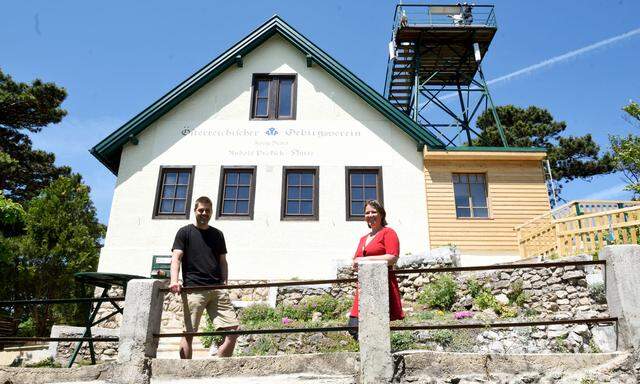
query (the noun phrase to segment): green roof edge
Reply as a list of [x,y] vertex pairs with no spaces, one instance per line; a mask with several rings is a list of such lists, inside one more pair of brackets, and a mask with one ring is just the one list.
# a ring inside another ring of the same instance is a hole
[[450,146],[443,148],[435,148],[432,150],[443,151],[475,151],[498,152],[547,152],[547,149],[543,147],[500,147],[478,146],[458,146],[454,147]]
[[312,56],[313,62],[321,67],[399,127],[420,145],[426,145],[430,148],[444,148],[445,144],[432,134],[395,107],[379,93],[289,25],[276,14],[244,38],[185,80],[90,149],[90,153],[117,176],[122,148],[129,138],[138,134],[163,115],[235,63],[235,58],[238,54],[245,55],[277,33],[301,51]]

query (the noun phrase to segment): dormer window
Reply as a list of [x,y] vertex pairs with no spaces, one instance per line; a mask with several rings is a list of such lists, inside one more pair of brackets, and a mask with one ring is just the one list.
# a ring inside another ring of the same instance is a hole
[[255,120],[290,120],[295,119],[296,103],[296,75],[259,75],[255,74],[253,78],[252,93],[251,118]]

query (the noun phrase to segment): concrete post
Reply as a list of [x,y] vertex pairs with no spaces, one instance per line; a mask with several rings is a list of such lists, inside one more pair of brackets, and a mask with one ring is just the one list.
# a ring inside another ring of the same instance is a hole
[[640,245],[615,245],[613,246],[606,246],[603,253],[606,261],[606,295],[609,312],[612,317],[618,317],[619,339],[621,348],[635,348],[637,351],[640,347]]
[[393,375],[393,364],[390,349],[389,308],[388,267],[386,261],[369,261],[365,259],[358,262],[358,278],[360,291],[359,298],[359,333],[360,355],[360,376],[362,384],[389,382]]
[[163,296],[159,291],[163,281],[151,279],[133,279],[127,285],[122,326],[120,330],[119,342],[118,361],[121,365],[121,372],[114,378],[120,383],[148,383],[150,379],[150,359],[156,356],[158,344],[158,339],[153,337],[153,333],[159,333],[160,329],[163,304]]

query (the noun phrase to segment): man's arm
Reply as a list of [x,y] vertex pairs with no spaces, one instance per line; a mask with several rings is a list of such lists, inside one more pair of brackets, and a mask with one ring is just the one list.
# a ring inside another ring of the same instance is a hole
[[181,287],[178,278],[180,267],[181,260],[183,256],[184,252],[179,249],[174,249],[172,253],[171,265],[170,270],[171,280],[169,288],[170,288],[171,292],[176,293],[180,293]]
[[221,273],[221,282],[222,286],[227,284],[228,276],[228,266],[226,258],[226,254],[221,254],[219,258],[219,261]]

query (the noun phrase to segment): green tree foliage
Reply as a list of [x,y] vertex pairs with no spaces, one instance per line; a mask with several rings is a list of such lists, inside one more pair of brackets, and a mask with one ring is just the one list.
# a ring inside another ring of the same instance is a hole
[[52,123],[59,123],[67,112],[59,107],[66,97],[66,91],[52,83],[44,83],[38,79],[34,80],[31,84],[16,82],[10,76],[5,74],[0,69],[0,128],[16,130],[25,129],[31,132],[38,132],[45,126]]
[[[69,177],[60,177],[42,190],[40,194],[29,202],[25,223],[25,235],[9,239],[5,244],[13,256],[2,272],[4,290],[9,290],[9,297],[16,299],[55,298],[67,298],[74,295],[84,296],[90,292],[82,292],[75,284],[74,273],[81,271],[91,271],[96,269],[101,242],[106,228],[98,222],[95,208],[89,196],[89,187],[83,184],[80,175],[73,175]],[[45,335],[53,322],[63,322],[69,324],[76,324],[83,319],[80,306],[71,305],[43,305],[23,309],[30,312],[15,312],[22,320],[32,317],[37,335]]]
[[622,108],[627,114],[627,119],[633,124],[639,125],[640,121],[640,104],[634,101],[630,101],[629,104]]
[[[33,149],[29,135],[39,132],[47,125],[58,123],[67,113],[61,106],[67,92],[54,84],[35,80],[29,84],[17,82],[0,70],[0,280],[0,298],[12,300],[42,298],[54,298],[85,297],[92,292],[84,292],[75,285],[74,272],[95,270],[105,227],[97,221],[95,208],[89,197],[89,188],[83,184],[80,175],[72,174],[69,167],[55,165],[55,156],[51,153]],[[55,322],[77,324],[83,320],[82,308],[76,305],[42,305],[29,307],[17,306],[11,315],[22,322],[20,329],[27,335],[47,335],[49,327]]]
[[[10,200],[5,197],[0,193],[0,278],[3,279],[3,284],[0,284],[0,294],[2,298],[9,297],[8,295],[11,291],[11,287],[5,285],[7,276],[16,270],[12,268],[13,253],[13,249],[10,243],[12,240],[9,238],[22,234],[26,223],[26,214],[21,205]],[[0,308],[0,313],[7,311]]]
[[19,203],[23,203],[36,196],[41,189],[60,176],[67,176],[71,173],[69,167],[58,167],[54,165],[55,157],[52,153],[33,149],[31,140],[27,134],[41,131],[43,127],[60,122],[62,118],[66,115],[66,111],[60,107],[66,96],[66,91],[52,83],[45,83],[40,80],[35,80],[30,84],[15,81],[0,70],[0,191],[4,191],[5,196]]
[[[583,136],[562,136],[567,124],[563,121],[555,121],[552,115],[545,109],[534,106],[523,108],[511,105],[496,107],[497,113],[504,130],[508,145],[518,147],[542,147],[546,149],[551,166],[554,179],[560,183],[570,181],[578,178],[582,179],[591,177],[596,175],[609,173],[614,170],[614,161],[611,155],[607,153],[600,155],[600,148],[589,133]],[[472,144],[480,146],[503,146],[491,112],[486,111],[477,119],[477,126],[481,134]]]
[[[630,134],[626,136],[610,136],[611,145],[615,160],[616,169],[622,173],[627,181],[627,185],[625,189],[633,192],[635,198],[640,197],[640,136]],[[622,109],[627,113],[627,118],[631,123],[640,124],[640,105],[632,101]]]
[[21,233],[25,227],[26,214],[23,208],[20,204],[16,203],[0,194],[0,235],[7,237],[14,236]]

